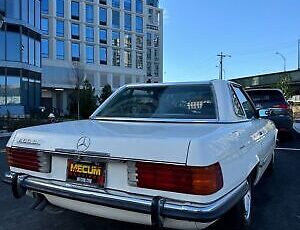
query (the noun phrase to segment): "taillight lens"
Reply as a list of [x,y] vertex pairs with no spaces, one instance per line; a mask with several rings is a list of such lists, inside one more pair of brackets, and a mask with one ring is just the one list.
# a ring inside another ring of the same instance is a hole
[[47,153],[46,153],[39,151],[30,149],[16,148],[7,148],[6,151],[9,165],[13,167],[29,170],[38,172],[49,173],[50,171],[51,160],[51,156]]
[[290,108],[288,104],[280,104],[272,106],[274,108],[287,109],[289,109]]
[[[131,185],[135,184],[137,187],[151,189],[167,191],[190,194],[197,195],[209,195],[214,193],[220,190],[223,186],[223,178],[221,168],[219,163],[214,164],[209,166],[201,167],[184,166],[163,164],[147,163],[137,162],[139,163],[135,163],[135,170],[132,169],[133,165],[129,166],[129,182]],[[135,178],[136,179],[136,183],[133,183]]]

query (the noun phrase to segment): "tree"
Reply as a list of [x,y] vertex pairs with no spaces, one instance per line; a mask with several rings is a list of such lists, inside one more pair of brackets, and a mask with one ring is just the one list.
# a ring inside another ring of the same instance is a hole
[[290,84],[292,79],[291,78],[290,74],[289,73],[285,73],[281,75],[279,80],[276,86],[277,88],[281,89],[283,93],[286,98],[287,99],[291,98],[293,95],[292,88],[291,90]]
[[108,84],[107,84],[103,87],[102,92],[99,99],[100,104],[101,104],[112,94],[112,90],[110,85]]
[[80,116],[85,119],[89,118],[89,117],[95,110],[97,106],[96,104],[97,102],[97,98],[95,95],[95,90],[92,86],[88,80],[85,80],[83,84],[82,90],[81,88],[80,91]]

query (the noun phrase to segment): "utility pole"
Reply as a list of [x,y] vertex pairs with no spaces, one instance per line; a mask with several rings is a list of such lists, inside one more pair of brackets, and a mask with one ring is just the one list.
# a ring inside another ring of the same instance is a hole
[[219,79],[222,80],[223,80],[223,60],[226,56],[227,57],[231,58],[231,55],[222,54],[224,53],[222,52],[216,56],[220,57],[220,62],[219,69],[220,67],[219,74]]

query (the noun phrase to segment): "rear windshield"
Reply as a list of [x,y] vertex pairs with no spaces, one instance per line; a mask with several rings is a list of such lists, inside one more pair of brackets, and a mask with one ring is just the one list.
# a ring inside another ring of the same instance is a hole
[[118,93],[97,115],[97,117],[147,118],[161,118],[196,119],[216,119],[216,112],[214,98],[211,85],[207,84],[189,85],[165,86],[139,86],[133,87],[133,86],[126,88]]
[[285,99],[283,95],[280,91],[274,90],[255,90],[251,91],[247,91],[247,92],[252,99],[257,108],[265,105],[269,105],[282,104],[286,103]]

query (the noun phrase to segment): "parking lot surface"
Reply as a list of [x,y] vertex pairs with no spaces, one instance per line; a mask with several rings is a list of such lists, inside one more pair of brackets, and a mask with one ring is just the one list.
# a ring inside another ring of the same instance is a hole
[[[295,132],[292,136],[288,137],[282,136],[276,151],[275,166],[274,174],[268,178],[264,178],[255,189],[254,200],[255,204],[253,224],[250,229],[261,230],[265,230],[300,229],[300,178],[299,174],[300,158],[300,135]],[[111,229],[117,230],[126,229],[137,230],[150,229],[149,227],[103,219],[70,211],[67,211],[59,215],[53,215],[46,212],[41,212],[29,209],[32,202],[30,198],[26,197],[16,201],[12,196],[9,186],[0,181],[0,230],[15,230],[23,229],[38,230],[42,229],[46,230],[59,229],[104,229],[102,230]],[[0,138],[0,175],[2,176],[4,172],[8,170],[8,168],[3,150],[8,139],[6,138]],[[224,229],[217,224],[209,229]]]

